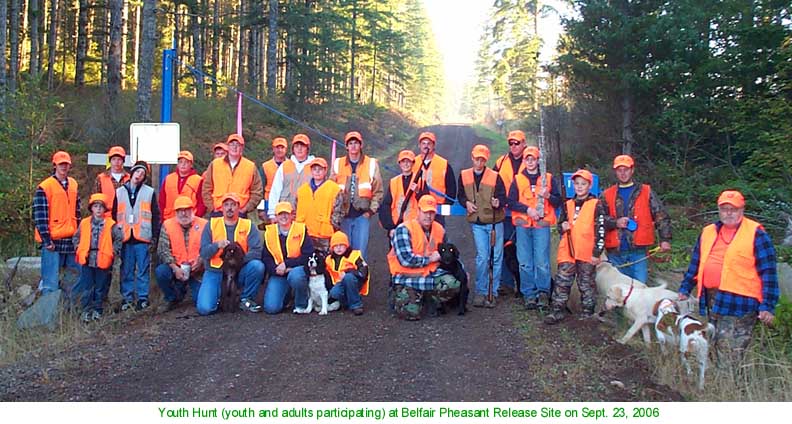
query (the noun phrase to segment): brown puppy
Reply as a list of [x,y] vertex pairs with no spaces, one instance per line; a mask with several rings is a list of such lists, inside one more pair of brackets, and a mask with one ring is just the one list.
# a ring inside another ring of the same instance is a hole
[[240,300],[240,291],[237,283],[238,275],[243,265],[245,253],[240,245],[236,242],[231,242],[223,251],[222,255],[223,263],[222,267],[223,273],[223,279],[221,283],[221,292],[219,309],[226,312],[232,312],[237,310]]

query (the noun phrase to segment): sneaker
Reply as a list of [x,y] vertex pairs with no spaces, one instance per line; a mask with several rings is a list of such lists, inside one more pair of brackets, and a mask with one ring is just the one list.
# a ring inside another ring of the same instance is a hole
[[150,305],[148,301],[149,300],[143,299],[139,300],[138,301],[135,308],[136,311],[141,311],[147,309]]
[[121,306],[120,310],[123,311],[127,311],[133,309],[135,305],[134,305],[132,301],[124,301]]
[[101,319],[102,317],[102,312],[97,310],[94,310],[91,315],[91,319],[94,321],[97,321]]
[[538,302],[537,300],[538,308],[542,309],[546,309],[549,305],[549,296],[548,294],[544,292],[540,292],[538,296]]
[[256,303],[252,300],[246,299],[241,299],[240,304],[239,306],[241,310],[253,313],[257,313],[262,311],[262,307]]
[[527,310],[534,310],[538,309],[537,299],[535,298],[526,298],[524,303]]
[[336,300],[332,301],[333,302],[328,303],[328,312],[336,311],[340,309],[341,308],[341,304],[340,301]]
[[472,306],[480,308],[485,306],[485,296],[477,294],[476,294],[473,299]]
[[492,300],[489,300],[485,299],[484,306],[484,307],[489,308],[495,308],[496,304],[496,301],[497,297],[493,297]]
[[557,324],[562,321],[566,318],[566,314],[563,310],[559,309],[554,309],[551,313],[545,316],[544,323],[547,325],[553,325]]
[[92,315],[90,311],[83,311],[81,314],[80,318],[82,322],[86,323],[91,322],[91,315]]
[[364,314],[364,311],[362,307],[358,308],[356,308],[352,310],[353,314],[356,316],[360,316]]

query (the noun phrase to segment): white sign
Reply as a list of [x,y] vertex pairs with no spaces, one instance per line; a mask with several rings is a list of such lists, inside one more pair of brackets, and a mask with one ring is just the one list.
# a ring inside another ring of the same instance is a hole
[[180,127],[178,123],[132,123],[130,126],[130,155],[133,161],[143,160],[151,164],[176,164],[178,154],[180,150]]

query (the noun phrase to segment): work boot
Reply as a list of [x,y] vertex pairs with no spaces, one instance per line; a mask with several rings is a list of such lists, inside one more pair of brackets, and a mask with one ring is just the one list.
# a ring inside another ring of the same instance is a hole
[[476,294],[473,299],[472,306],[477,308],[484,307],[485,305],[485,297],[484,295]]
[[567,314],[563,309],[554,307],[551,313],[545,316],[544,321],[545,325],[553,325],[557,324],[565,319]]
[[526,309],[530,311],[538,309],[537,299],[532,297],[530,298],[526,298],[524,302],[525,306]]
[[362,307],[360,307],[352,310],[353,314],[356,316],[360,316],[364,314],[364,311]]
[[540,310],[544,310],[548,308],[549,304],[549,296],[548,294],[544,292],[540,292],[538,296],[538,298],[537,305]]
[[580,320],[586,320],[592,318],[594,315],[594,308],[587,308],[585,306],[581,313]]
[[496,304],[496,297],[494,297],[490,300],[485,298],[484,307],[489,308],[495,308]]

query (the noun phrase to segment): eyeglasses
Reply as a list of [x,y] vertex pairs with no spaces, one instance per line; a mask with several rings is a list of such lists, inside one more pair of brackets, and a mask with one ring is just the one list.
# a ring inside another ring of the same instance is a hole
[[510,141],[508,142],[509,146],[517,146],[521,144],[521,142],[517,141]]

